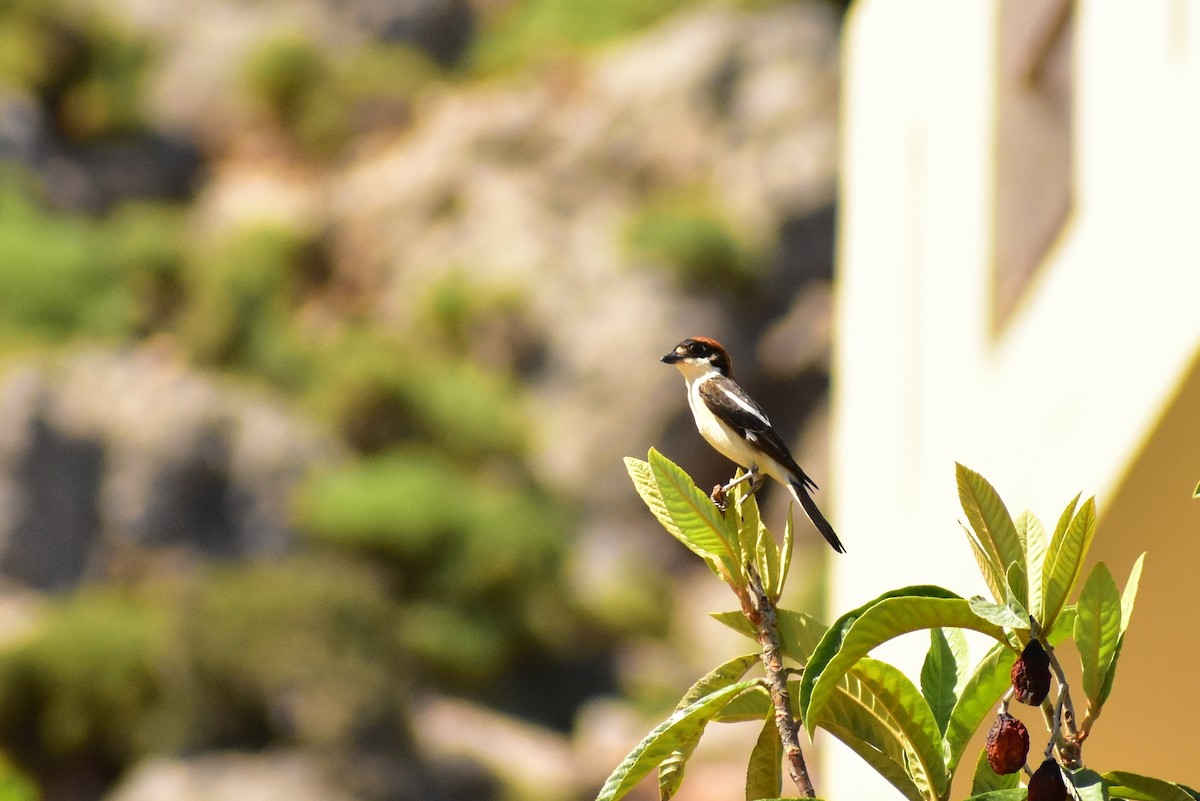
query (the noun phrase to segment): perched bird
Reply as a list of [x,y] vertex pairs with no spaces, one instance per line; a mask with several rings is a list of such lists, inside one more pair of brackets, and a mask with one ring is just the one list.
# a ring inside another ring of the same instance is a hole
[[[754,489],[761,485],[763,475],[769,476],[787,487],[814,525],[837,552],[845,553],[844,547],[810,495],[818,487],[799,466],[761,408],[732,377],[732,363],[726,349],[715,340],[703,336],[683,340],[672,351],[661,358],[662,362],[673,365],[683,374],[687,387],[687,397],[699,432],[718,452],[749,471],[741,480],[749,480]],[[736,481],[725,486],[727,491]]]

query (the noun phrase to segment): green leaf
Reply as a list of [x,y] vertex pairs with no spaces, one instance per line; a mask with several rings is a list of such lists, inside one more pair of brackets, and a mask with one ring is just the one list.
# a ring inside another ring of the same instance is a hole
[[[1005,574],[1008,566],[1014,563],[1019,564],[1020,586],[1027,586],[1024,569],[1026,557],[1026,547],[1007,509],[992,485],[979,474],[960,464],[956,464],[956,475],[961,505],[984,553],[1000,575]],[[1024,606],[1029,606],[1026,594],[1017,596]],[[999,603],[1004,600],[1004,595],[997,595],[996,599]]]
[[[678,712],[712,693],[741,679],[750,668],[759,661],[758,654],[750,653],[730,660],[711,671],[695,683],[685,694],[677,705],[674,711]],[[700,728],[695,733],[694,737],[684,742],[659,765],[659,792],[661,801],[667,801],[675,795],[682,781],[687,762],[699,741],[704,729]]]
[[887,721],[889,715],[878,703],[873,693],[852,674],[847,674],[832,696],[818,725],[848,746],[910,801],[925,801],[928,797],[916,784],[907,769],[909,763],[905,748],[892,734]]
[[905,751],[910,776],[919,789],[928,796],[940,797],[947,787],[949,776],[944,764],[941,731],[929,705],[913,683],[898,669],[887,663],[869,658],[862,658],[851,669],[851,673],[874,697],[873,711],[878,715],[877,721]]
[[999,599],[1005,598],[1008,591],[1005,577],[999,565],[995,563],[985,550],[971,529],[960,522],[960,526],[966,536],[976,562],[985,581],[994,598]]
[[658,773],[659,795],[660,801],[669,801],[678,790],[684,777],[686,765],[699,742],[704,729],[698,729],[689,738],[679,744],[658,766]]
[[1111,692],[1115,677],[1117,667],[1122,650],[1126,631],[1130,622],[1139,584],[1145,552],[1137,558],[1121,598],[1121,620],[1119,637],[1100,692],[1099,702],[1101,706],[1106,702]]
[[782,788],[782,745],[774,714],[768,714],[748,761],[745,790],[745,798],[749,801],[770,797],[778,797]]
[[[685,535],[672,516],[666,504],[652,469],[649,463],[627,456],[624,460],[628,472],[638,493],[652,513],[670,534],[703,559],[717,577],[729,582],[729,580],[718,554],[705,548]],[[719,539],[716,545],[720,547]]]
[[1048,545],[1046,533],[1040,521],[1032,512],[1025,510],[1020,514],[1015,522],[1018,533],[1026,544],[1026,556],[1025,563],[1028,580],[1028,603],[1026,609],[1037,619],[1040,624],[1044,616],[1042,601],[1042,570]]
[[979,596],[975,596],[968,600],[969,606],[973,613],[983,620],[1003,628],[1028,630],[1029,626],[1028,616],[1022,616],[1008,605],[993,603]]
[[1026,789],[1022,788],[1011,789],[991,791],[978,795],[974,795],[963,801],[1026,801],[1027,795]]
[[1074,634],[1082,665],[1082,684],[1092,717],[1098,716],[1102,703],[1105,680],[1113,661],[1121,634],[1122,607],[1120,594],[1111,574],[1103,562],[1098,562],[1091,572],[1079,596]]
[[673,536],[706,561],[714,573],[732,586],[740,587],[744,584],[743,565],[738,551],[736,526],[729,517],[720,513],[707,495],[702,492],[682,469],[652,448],[646,463],[627,457],[624,462],[637,491],[654,515]]
[[959,694],[958,701],[951,715],[946,731],[948,751],[947,765],[952,774],[955,770],[973,734],[994,711],[996,703],[1010,685],[1010,673],[1018,655],[1010,648],[998,643],[992,647],[979,663]]
[[950,716],[957,701],[955,692],[959,675],[959,666],[956,655],[943,629],[939,627],[930,629],[931,643],[920,673],[921,690],[937,722],[940,733],[944,735]]
[[1200,483],[1198,483],[1193,493],[1193,498],[1200,498]]
[[1182,785],[1142,775],[1120,771],[1106,772],[1102,777],[1108,786],[1110,797],[1124,799],[1131,801],[1198,801],[1200,795]]
[[1055,620],[1054,626],[1047,635],[1043,629],[1042,639],[1055,647],[1073,636],[1075,621],[1077,617],[1076,605],[1070,604],[1061,610]]
[[1080,801],[1108,801],[1110,796],[1107,787],[1100,774],[1090,769],[1082,768],[1074,771],[1064,770],[1063,775],[1074,788],[1074,795]]
[[1127,629],[1130,622],[1137,594],[1145,555],[1144,551],[1135,561],[1122,594],[1121,605],[1121,629],[1122,635]]
[[774,602],[778,600],[780,591],[782,587],[782,578],[779,561],[779,549],[772,535],[764,525],[756,522],[757,527],[755,547],[754,551],[758,568],[763,581],[764,588],[769,598]]
[[[776,609],[776,628],[779,636],[781,649],[786,657],[800,664],[806,664],[809,660],[810,656],[827,629],[825,625],[806,613],[784,609]],[[732,611],[710,614],[714,619],[757,642],[757,634],[753,626],[740,611]]]
[[774,708],[768,691],[765,686],[761,685],[756,688],[746,691],[729,702],[714,716],[713,720],[723,723],[737,723],[761,720],[767,713],[773,713]]
[[1058,613],[1066,603],[1076,584],[1082,571],[1082,567],[1096,530],[1096,514],[1094,498],[1088,498],[1065,526],[1060,525],[1050,543],[1043,566],[1043,587],[1042,591],[1044,620],[1038,621],[1044,629],[1052,629]]
[[999,790],[1009,790],[1019,787],[1019,772],[1011,774],[1001,775],[996,773],[991,767],[986,755],[986,750],[981,750],[973,776],[971,794],[978,795]]
[[1003,643],[1005,636],[1002,629],[983,620],[974,613],[966,600],[944,588],[925,585],[904,588],[887,593],[844,615],[830,627],[810,657],[801,686],[800,707],[811,736],[813,722],[839,680],[858,660],[880,644],[907,632],[936,627],[953,627],[977,630]]
[[[756,544],[760,536],[761,519],[756,499],[753,494],[746,494],[747,485],[743,482],[730,491],[727,508],[734,510],[739,560],[743,563],[754,560]],[[744,474],[740,467],[735,473],[734,480],[741,478]],[[759,565],[760,575],[766,584],[767,576]]]
[[606,780],[597,797],[597,801],[615,801],[623,797],[647,775],[677,750],[696,738],[706,725],[721,708],[732,699],[749,688],[757,686],[757,682],[750,680],[727,686],[699,700],[682,710],[678,710],[648,734],[626,757]]
[[793,507],[789,503],[785,527],[783,543],[779,556],[780,565],[779,572],[779,584],[777,596],[782,593],[789,571],[794,545],[794,536],[795,530],[793,516]]
[[675,711],[685,708],[702,698],[741,679],[749,669],[759,661],[759,655],[755,653],[749,653],[729,660],[711,671],[695,683],[685,694],[677,705]]

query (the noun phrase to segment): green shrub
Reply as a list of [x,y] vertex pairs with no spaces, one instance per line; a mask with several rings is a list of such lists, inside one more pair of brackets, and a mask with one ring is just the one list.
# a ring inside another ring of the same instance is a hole
[[131,305],[104,232],[95,222],[45,211],[32,201],[17,181],[0,176],[0,335],[45,338],[56,342],[77,334],[112,336],[126,331],[131,317]]
[[664,200],[651,203],[630,223],[626,233],[626,242],[632,256],[664,265],[681,288],[692,290],[703,288],[742,290],[748,288],[757,275],[760,261],[758,256],[723,216],[701,202],[686,200]]
[[359,331],[351,333],[315,355],[310,396],[318,414],[357,451],[367,454],[379,453],[404,442],[423,442],[435,445],[451,454],[475,461],[491,456],[519,456],[524,450],[528,430],[518,387],[509,375],[485,370],[462,358]]
[[357,134],[377,123],[393,126],[405,123],[412,98],[441,73],[437,65],[420,51],[402,44],[370,43],[335,57],[316,42],[297,35],[286,35],[265,42],[248,58],[244,68],[244,82],[252,97],[277,123],[292,134],[295,142],[307,155],[320,158],[334,155]]
[[368,738],[394,741],[407,739],[404,695],[407,660],[399,648],[397,607],[389,600],[379,574],[362,565],[324,555],[289,558],[279,563],[231,566],[214,570],[191,600],[181,629],[186,692],[173,693],[172,701],[186,723],[186,747],[295,742],[310,745],[350,745]]
[[291,318],[299,276],[313,242],[296,232],[278,227],[265,226],[246,229],[217,244],[210,252],[194,253],[184,276],[185,306],[180,315],[178,329],[182,341],[197,360],[208,365],[242,368],[262,375],[277,386],[294,389],[306,379],[307,355],[295,335]]
[[88,591],[52,610],[32,639],[0,652],[0,739],[5,750],[19,757],[35,761],[39,756],[64,763],[89,754],[112,766],[126,764],[150,744],[141,725],[163,698],[157,663],[170,621],[162,611],[116,595]]

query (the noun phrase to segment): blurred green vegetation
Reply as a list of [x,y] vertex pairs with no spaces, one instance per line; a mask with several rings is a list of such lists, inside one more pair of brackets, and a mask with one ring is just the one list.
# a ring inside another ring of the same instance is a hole
[[119,334],[126,327],[131,311],[118,264],[112,256],[107,228],[89,220],[47,212],[29,196],[27,187],[15,177],[0,170],[0,280],[0,338],[61,341],[73,335],[109,337]]
[[446,73],[430,57],[415,48],[401,44],[369,43],[337,56],[312,39],[293,32],[265,40],[249,55],[242,69],[244,84],[250,95],[276,124],[289,131],[302,153],[319,158],[334,156],[355,136],[380,125],[402,125],[409,117],[409,105],[418,93]]
[[131,34],[107,15],[95,13],[79,5],[50,0],[6,0],[0,4],[0,86],[26,87],[45,100],[48,110],[62,134],[77,140],[121,135],[143,129],[145,124],[140,104],[143,81],[153,55],[145,40]]
[[745,236],[738,233],[733,223],[703,196],[676,196],[655,199],[646,203],[628,225],[626,232],[626,246],[634,258],[663,266],[680,288],[692,290],[748,291],[760,276],[764,265],[764,255]]
[[[468,264],[452,269],[423,296],[405,299],[414,313],[406,323],[381,322],[369,311],[376,300],[337,283],[326,232],[252,223],[212,235],[189,201],[124,200],[94,218],[49,208],[35,167],[0,166],[0,353],[73,347],[82,342],[129,348],[146,339],[167,343],[193,367],[262,389],[325,429],[346,453],[343,461],[307,478],[296,498],[294,523],[303,540],[288,557],[234,564],[205,564],[155,581],[89,587],[57,600],[30,639],[0,646],[0,749],[34,777],[92,760],[115,772],[146,754],[291,745],[332,748],[408,743],[407,695],[429,686],[461,693],[563,726],[580,693],[612,691],[611,650],[622,638],[662,633],[668,616],[667,577],[649,563],[636,563],[582,591],[571,583],[571,550],[578,503],[539,483],[527,461],[532,428],[521,379],[537,369],[543,333],[534,329],[526,298],[482,282]],[[481,36],[464,68],[449,72],[406,45],[369,43],[337,49],[298,33],[266,36],[233,70],[237,87],[300,169],[324,170],[375,131],[403,131],[421,93],[446,81],[475,81],[568,51],[581,52],[640,31],[698,0],[523,0],[485,11]],[[55,0],[0,0],[0,87],[35,98],[58,139],[74,144],[145,134],[143,84],[155,66],[156,48],[100,13]],[[677,197],[651,199],[630,223],[625,244],[632,256],[662,265],[681,286],[740,290],[759,276],[759,249],[712,203]],[[31,798],[30,785],[0,764],[0,800]]]
[[350,560],[300,555],[275,563],[213,566],[190,578],[174,577],[172,586],[93,587],[55,604],[31,639],[0,649],[0,746],[38,775],[87,761],[116,771],[147,753],[177,753],[206,748],[260,748],[268,744],[349,745],[365,742],[405,745],[409,738],[405,708],[409,673],[400,638],[401,616],[377,570]]

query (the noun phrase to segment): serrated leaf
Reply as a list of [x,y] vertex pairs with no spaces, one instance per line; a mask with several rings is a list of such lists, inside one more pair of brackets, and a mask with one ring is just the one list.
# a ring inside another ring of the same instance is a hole
[[760,656],[756,653],[749,653],[729,660],[711,671],[692,685],[675,707],[675,711],[679,711],[715,691],[740,680],[751,667],[758,663]]
[[979,570],[994,598],[1001,599],[1005,597],[1007,589],[1004,575],[980,543],[972,530],[966,525],[960,522],[960,526],[966,537]]
[[[691,686],[677,704],[674,711],[678,712],[710,694],[739,680],[759,659],[758,654],[752,653],[731,659],[711,671]],[[698,744],[703,732],[702,726],[695,733],[693,737],[683,743],[659,765],[659,773],[658,777],[660,801],[668,801],[674,796],[682,782],[687,762]]]
[[1123,650],[1124,638],[1130,622],[1139,584],[1143,561],[1145,555],[1143,552],[1136,561],[1121,597],[1121,616],[1120,631],[1114,651],[1103,681],[1100,693],[1097,714],[1111,693],[1120,656]]
[[1009,675],[1018,655],[1008,646],[996,643],[976,666],[971,676],[962,688],[946,729],[946,738],[948,749],[947,765],[952,774],[959,763],[972,736],[988,716],[992,714],[999,699],[1011,684]]
[[858,660],[880,644],[907,632],[936,627],[953,627],[977,630],[1003,643],[1005,636],[1002,629],[979,618],[971,609],[966,600],[944,588],[925,585],[904,588],[887,593],[844,615],[830,627],[810,657],[801,686],[800,706],[803,717],[811,728],[812,720],[820,716],[820,709],[840,679]]
[[1080,801],[1108,801],[1110,796],[1107,787],[1099,773],[1086,768],[1082,768],[1074,771],[1064,770],[1063,775],[1074,789],[1074,795]]
[[997,774],[991,767],[986,755],[986,750],[981,750],[973,775],[971,792],[973,796],[1000,790],[1009,790],[1017,788],[1019,784],[1019,772],[1005,775]]
[[1044,616],[1042,601],[1042,569],[1048,544],[1045,530],[1038,518],[1028,510],[1024,510],[1014,523],[1026,546],[1026,570],[1028,582],[1028,611],[1041,623]]
[[880,705],[874,695],[853,675],[847,674],[826,706],[826,711],[818,725],[848,746],[910,801],[926,801],[928,797],[914,782],[907,769],[907,758],[902,744],[891,734],[887,720],[888,714]]
[[1088,551],[1096,531],[1096,514],[1094,498],[1088,498],[1061,531],[1057,530],[1048,547],[1043,569],[1043,607],[1045,620],[1039,621],[1044,629],[1051,629],[1060,610],[1065,605],[1078,581]]
[[1108,787],[1110,797],[1124,799],[1131,801],[1198,801],[1200,795],[1188,790],[1185,786],[1163,780],[1123,771],[1112,771],[1101,775]]
[[[1005,505],[991,484],[979,474],[960,464],[956,464],[956,473],[960,502],[966,516],[982,547],[999,574],[1003,575],[1009,566],[1015,562],[1021,565],[1019,571],[1023,578],[1026,548]],[[1018,596],[1022,603],[1027,606],[1028,597]],[[995,600],[1002,603],[1004,596],[999,594]]]
[[908,756],[909,775],[920,790],[927,795],[938,797],[945,791],[949,778],[943,759],[942,734],[934,715],[925,699],[910,680],[900,670],[889,664],[870,658],[861,658],[851,669],[851,673],[875,698],[875,712],[880,712],[879,721],[902,747]]
[[920,676],[921,690],[937,722],[940,733],[944,735],[950,716],[957,701],[955,692],[959,676],[959,666],[956,655],[943,629],[939,627],[930,629],[930,646],[923,663]]
[[606,780],[597,797],[597,801],[616,801],[624,796],[639,782],[673,753],[694,739],[721,707],[742,692],[758,684],[754,681],[744,681],[723,688],[699,700],[682,710],[678,710],[653,730],[631,751]]
[[1113,660],[1121,633],[1121,597],[1114,580],[1103,562],[1098,562],[1091,572],[1080,594],[1076,607],[1077,616],[1074,632],[1074,639],[1079,652],[1082,669],[1082,685],[1092,716],[1097,716],[1102,705],[1105,680]]
[[685,544],[693,544],[702,551],[716,556],[728,577],[728,581],[740,587],[744,584],[744,567],[736,545],[737,531],[731,517],[721,513],[706,494],[696,486],[687,473],[652,447],[648,460],[664,506]]
[[630,457],[625,457],[624,461],[629,475],[639,495],[652,513],[669,533],[694,553],[701,557],[718,578],[729,582],[729,578],[725,573],[725,569],[717,553],[709,550],[685,535],[674,519],[666,504],[650,463]]
[[782,745],[774,715],[769,713],[765,719],[764,723],[748,761],[745,790],[745,798],[749,801],[762,798],[778,797],[782,788]]
[[678,790],[684,777],[686,765],[702,736],[703,730],[699,729],[690,738],[681,744],[658,765],[659,801],[670,801]]
[[1070,523],[1074,518],[1078,505],[1082,493],[1078,493],[1065,508],[1058,521],[1054,532],[1051,539],[1051,543],[1061,540],[1066,530]]

